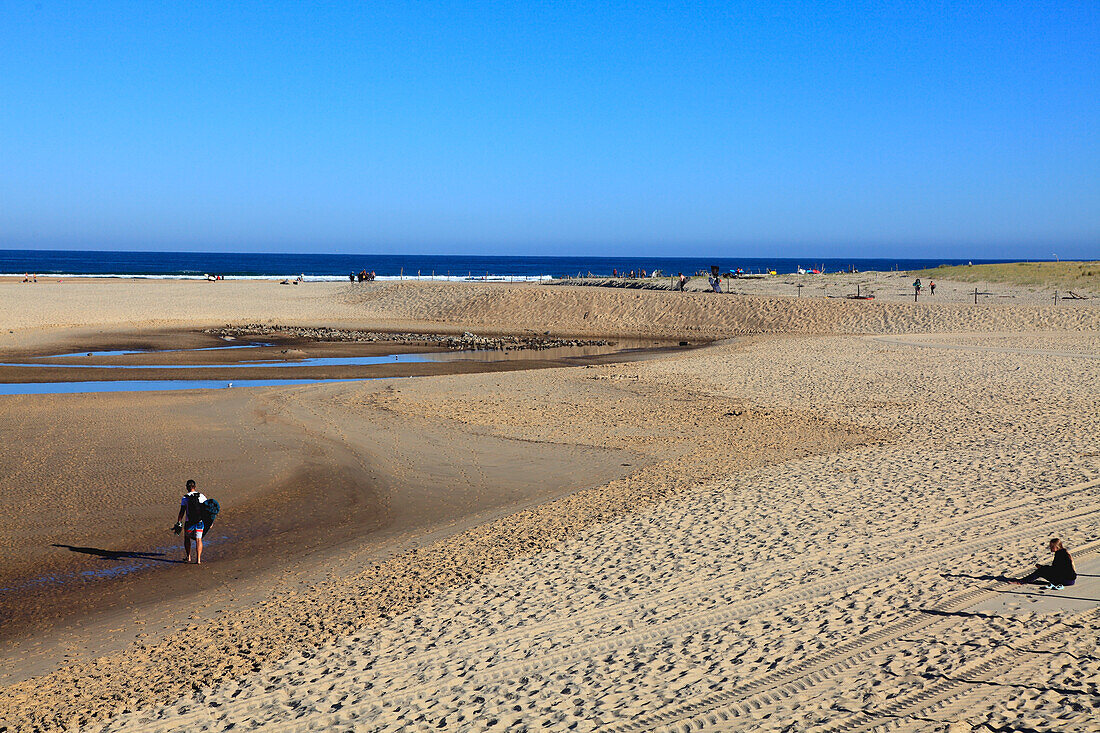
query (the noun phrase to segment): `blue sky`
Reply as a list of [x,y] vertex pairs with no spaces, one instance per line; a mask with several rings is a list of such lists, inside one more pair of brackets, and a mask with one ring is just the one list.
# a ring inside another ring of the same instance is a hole
[[1100,257],[1100,3],[547,3],[12,2],[0,6],[0,247],[507,254],[714,254],[756,256]]

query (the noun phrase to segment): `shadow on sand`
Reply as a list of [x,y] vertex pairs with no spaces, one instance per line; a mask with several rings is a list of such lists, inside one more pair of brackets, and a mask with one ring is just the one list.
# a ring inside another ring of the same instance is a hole
[[[943,573],[941,577],[948,578],[962,578],[990,582],[996,582],[1011,583],[1017,580],[1017,578],[1004,575],[973,575],[954,573]],[[1039,582],[1037,581],[1033,584],[1045,584],[1046,581]]]
[[73,546],[64,544],[53,544],[52,547],[67,549],[73,552],[100,557],[107,560],[118,560],[141,559],[159,562],[179,564],[185,562],[181,560],[164,558],[165,553],[159,552],[138,552],[109,550],[98,548]]

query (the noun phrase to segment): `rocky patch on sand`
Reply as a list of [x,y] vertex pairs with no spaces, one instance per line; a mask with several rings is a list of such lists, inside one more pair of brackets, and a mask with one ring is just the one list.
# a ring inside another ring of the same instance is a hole
[[243,326],[227,326],[223,328],[205,329],[204,333],[226,338],[235,338],[265,336],[288,336],[328,342],[359,342],[363,343],[384,342],[438,346],[458,350],[542,350],[561,347],[599,346],[612,345],[612,341],[597,339],[563,339],[544,336],[482,336],[469,332],[457,335],[403,332],[397,333],[351,330],[321,327],[296,327],[260,324],[248,324]]

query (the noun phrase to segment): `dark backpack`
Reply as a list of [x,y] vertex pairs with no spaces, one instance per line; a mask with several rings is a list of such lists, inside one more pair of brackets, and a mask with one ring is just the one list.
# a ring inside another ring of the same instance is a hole
[[202,504],[202,514],[205,529],[209,529],[215,520],[220,510],[220,507],[217,501],[213,499],[207,499],[207,501]]
[[199,495],[196,493],[189,493],[186,495],[187,505],[186,517],[188,526],[193,525],[203,519],[202,505],[199,501]]
[[220,511],[220,507],[217,501],[212,499],[208,499],[204,502],[200,503],[198,499],[198,494],[187,494],[187,520],[190,525],[202,521],[205,529],[209,529]]

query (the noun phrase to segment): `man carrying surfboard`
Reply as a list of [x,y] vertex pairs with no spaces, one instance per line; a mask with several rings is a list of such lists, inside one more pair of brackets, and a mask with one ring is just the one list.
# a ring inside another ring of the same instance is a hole
[[182,530],[184,546],[188,563],[192,562],[191,547],[191,542],[194,538],[196,548],[194,564],[201,564],[203,545],[202,537],[205,529],[208,513],[204,506],[208,500],[206,496],[197,490],[195,481],[190,479],[186,483],[186,492],[182,498],[176,525],[173,529],[178,535]]

